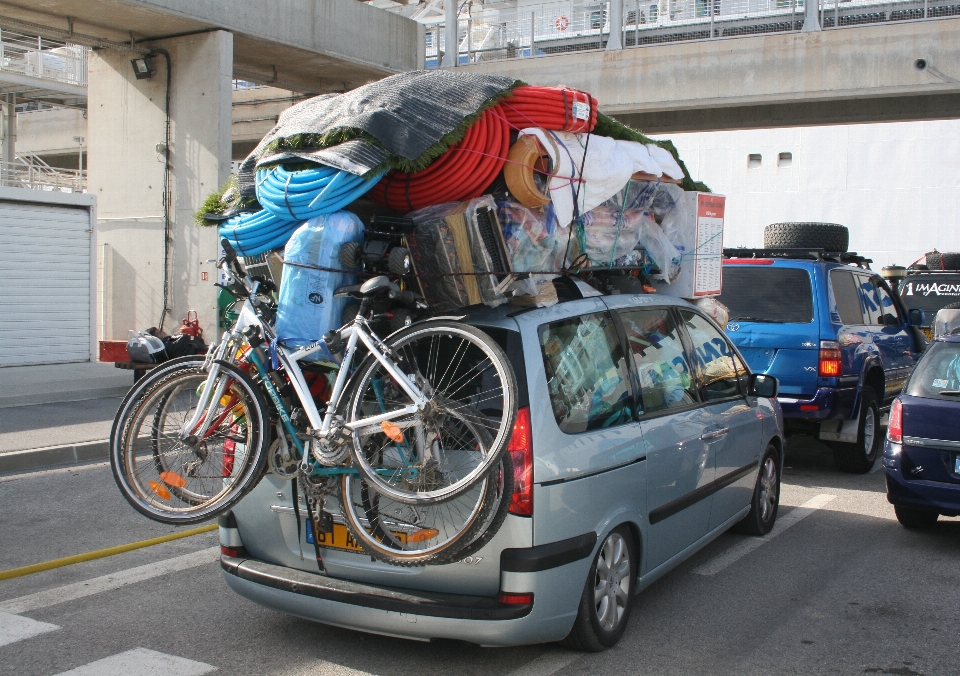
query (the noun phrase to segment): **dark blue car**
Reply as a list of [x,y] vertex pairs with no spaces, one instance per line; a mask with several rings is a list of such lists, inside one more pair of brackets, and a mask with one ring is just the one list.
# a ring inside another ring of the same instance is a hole
[[940,515],[960,516],[960,335],[941,336],[930,346],[906,385],[902,394],[894,401],[891,411],[883,459],[888,499],[894,506],[897,518],[907,528],[920,529],[932,526]]
[[826,254],[821,251],[727,249],[723,272],[723,292],[719,299],[731,311],[726,331],[754,371],[776,376],[780,384],[780,400],[789,434],[811,434],[832,446],[836,466],[844,472],[865,473],[873,467],[881,449],[880,414],[900,392],[927,343],[917,327],[923,320],[919,310],[908,312],[880,276],[868,268],[868,261],[852,253]]

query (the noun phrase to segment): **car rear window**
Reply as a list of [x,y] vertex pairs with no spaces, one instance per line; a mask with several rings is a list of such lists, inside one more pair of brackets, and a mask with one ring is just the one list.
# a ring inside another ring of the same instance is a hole
[[900,292],[902,300],[908,309],[920,309],[925,312],[925,324],[932,324],[934,315],[946,305],[960,302],[960,274],[952,275],[921,275],[909,276],[901,282]]
[[794,268],[782,268],[770,266],[742,265],[725,265],[723,269],[723,291],[719,299],[730,311],[730,321],[750,321],[770,323],[809,323],[813,321],[813,302],[810,276],[805,270]]
[[522,346],[522,340],[519,331],[497,326],[487,326],[480,324],[474,325],[492,337],[504,351],[514,370],[517,382],[517,393],[518,407],[524,407],[529,405],[529,401],[524,360]]
[[960,343],[935,342],[930,346],[911,376],[906,389],[906,394],[918,397],[954,400],[960,402],[960,353]]

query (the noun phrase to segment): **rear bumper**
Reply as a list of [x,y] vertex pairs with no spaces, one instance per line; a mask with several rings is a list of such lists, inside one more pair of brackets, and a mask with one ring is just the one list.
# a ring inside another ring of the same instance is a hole
[[884,447],[883,466],[886,479],[887,495],[888,501],[893,504],[939,512],[947,516],[960,516],[960,484],[920,479],[908,479],[903,474],[901,460],[902,446],[887,440]]
[[489,646],[511,646],[559,640],[568,633],[576,614],[581,588],[577,585],[569,585],[569,579],[585,579],[589,559],[534,573],[510,573],[529,577],[523,587],[533,594],[534,603],[520,606],[504,606],[496,598],[434,593],[369,585],[314,574],[257,560],[221,556],[221,565],[226,584],[237,593],[255,602],[278,611],[319,622],[367,632],[420,640],[443,638],[458,639]]
[[778,396],[785,418],[813,421],[819,421],[837,418],[849,418],[853,411],[856,393],[856,388],[820,387],[811,399]]

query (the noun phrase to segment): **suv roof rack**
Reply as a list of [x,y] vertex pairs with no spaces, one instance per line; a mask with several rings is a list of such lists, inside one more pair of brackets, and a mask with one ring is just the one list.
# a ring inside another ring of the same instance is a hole
[[723,252],[724,258],[742,258],[746,259],[757,258],[794,259],[813,260],[855,265],[869,270],[872,260],[859,255],[855,252],[831,252],[821,248],[763,248],[759,249],[749,248],[724,248]]

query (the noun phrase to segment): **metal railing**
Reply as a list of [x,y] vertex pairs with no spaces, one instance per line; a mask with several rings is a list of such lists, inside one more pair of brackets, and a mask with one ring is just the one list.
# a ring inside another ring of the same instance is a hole
[[16,187],[36,190],[53,191],[72,193],[81,193],[86,191],[87,171],[51,167],[42,161],[36,162],[19,157],[13,162],[0,162],[0,185],[7,187]]
[[0,30],[0,71],[7,71],[41,79],[82,86],[87,86],[87,60],[90,51],[88,47],[32,36],[9,30]]
[[[612,28],[610,2],[586,3],[558,2],[534,7],[497,9],[488,4],[471,17],[458,19],[457,64],[604,49],[609,41]],[[804,0],[623,0],[621,43],[625,47],[736,37],[757,34],[801,31],[804,21]],[[824,30],[851,26],[960,16],[960,0],[820,0],[820,23]],[[427,68],[439,67],[446,48],[443,23],[426,27],[425,40]]]

